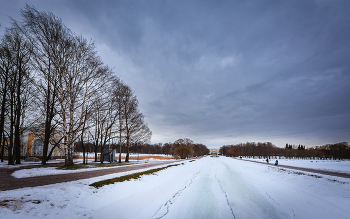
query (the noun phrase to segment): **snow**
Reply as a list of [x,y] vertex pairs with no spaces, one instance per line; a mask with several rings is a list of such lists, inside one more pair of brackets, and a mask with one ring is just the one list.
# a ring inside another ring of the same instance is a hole
[[[282,158],[277,159],[280,165],[286,165],[291,166],[308,168],[324,170],[337,172],[346,173],[350,174],[350,161],[348,160],[320,160],[300,159],[287,159]],[[263,159],[243,158],[247,160],[259,161],[265,163],[266,163],[265,159]],[[270,159],[270,163],[274,163],[276,159]]]
[[[131,158],[131,157],[135,158],[136,157],[146,157],[150,156],[165,157],[172,157],[170,158],[174,157],[172,155],[162,154],[150,154],[134,153],[129,153],[129,157]],[[90,158],[94,158],[95,157],[95,153],[94,152],[90,153],[92,152],[88,153],[85,153],[85,156]],[[75,152],[74,155],[77,156],[81,156],[82,158],[83,154],[82,152]],[[121,153],[121,156],[124,157],[128,154],[125,153]],[[116,158],[119,157],[119,153],[117,151],[116,154]],[[101,153],[97,153],[97,154],[99,157]]]
[[[62,174],[78,172],[94,171],[95,170],[103,169],[118,168],[118,166],[117,166],[111,167],[100,167],[100,168],[87,164],[87,167],[91,167],[89,168],[80,169],[74,170],[67,170],[57,169],[56,167],[36,168],[18,170],[13,172],[12,176],[16,178],[22,178],[38,176],[51,175]],[[147,160],[137,162],[131,161],[130,164],[136,165],[146,163],[152,163]],[[78,160],[79,161],[75,161],[75,163],[82,163],[82,161]],[[157,160],[153,160],[152,159],[153,163],[159,161]],[[120,168],[121,167],[123,166],[119,166]]]
[[[3,161],[5,162],[0,162],[0,169],[4,168],[9,169],[21,167],[28,166],[38,165],[39,167],[41,164],[41,162],[26,162],[22,160],[21,159],[21,164],[9,165],[8,164],[7,160]],[[64,162],[64,158],[62,161],[62,159],[59,159],[55,160],[51,160],[47,162],[48,164],[53,163],[55,163]]]
[[[99,189],[88,186],[94,182],[143,170],[133,171],[71,182],[32,188],[26,188],[0,192],[0,201],[7,200],[7,207],[0,206],[0,218],[123,218],[280,218],[349,218],[350,212],[350,179],[310,173],[254,163],[225,157],[206,157],[192,162],[186,161],[180,161],[181,165],[163,170],[153,175],[147,175],[138,180],[128,181],[105,186]],[[322,163],[323,168],[328,168],[326,164]]]
[[[18,178],[32,177],[36,176],[51,175],[62,174],[78,172],[92,171],[101,169],[116,168],[118,167],[104,167],[98,168],[88,164],[87,166],[92,168],[81,169],[75,170],[66,170],[56,169],[56,167],[47,167],[45,168],[41,167],[37,168],[23,169],[15,171],[12,175],[13,177]],[[15,168],[27,166],[35,166],[35,165],[39,166],[42,164],[39,162],[22,162],[21,164],[11,165],[7,165],[7,162],[2,162],[4,163],[0,163],[0,168]],[[131,160],[130,163],[135,165],[139,164],[148,163],[152,163],[162,161],[157,159],[149,158],[151,159],[146,159],[137,161]],[[56,159],[58,160],[53,160],[48,162],[49,165],[49,163],[53,163],[64,162],[64,160]],[[83,159],[75,159],[74,162],[76,164],[82,163]],[[90,164],[93,161],[89,161]]]

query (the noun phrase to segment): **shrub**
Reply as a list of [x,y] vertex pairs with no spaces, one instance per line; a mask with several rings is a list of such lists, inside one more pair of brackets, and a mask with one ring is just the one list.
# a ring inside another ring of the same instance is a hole
[[174,157],[177,159],[185,159],[193,156],[194,152],[191,146],[189,145],[182,145],[178,147],[177,147],[174,152]]

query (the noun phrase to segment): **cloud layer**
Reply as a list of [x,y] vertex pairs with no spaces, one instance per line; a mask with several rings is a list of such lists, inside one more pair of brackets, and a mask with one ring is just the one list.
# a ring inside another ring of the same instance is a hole
[[[162,1],[157,1],[25,1],[35,6],[38,10],[51,11],[62,18],[65,24],[74,31],[94,40],[102,59],[127,83],[134,89],[140,102],[140,106],[153,133],[152,142],[173,142],[178,138],[187,137],[211,147],[248,141],[270,141],[282,147],[287,143],[311,145],[349,141],[350,131],[350,104],[349,100],[350,88],[350,30],[350,2],[346,1],[244,1]],[[1,2],[1,32],[8,24],[8,16],[19,18],[18,9],[24,7],[24,1]]]

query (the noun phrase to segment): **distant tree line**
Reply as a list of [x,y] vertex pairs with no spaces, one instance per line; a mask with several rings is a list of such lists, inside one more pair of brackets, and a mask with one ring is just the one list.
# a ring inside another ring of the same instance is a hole
[[[159,143],[154,144],[138,142],[131,143],[128,148],[125,143],[121,144],[121,153],[127,153],[129,147],[129,152],[133,153],[148,154],[160,154],[171,155],[183,159],[189,157],[198,157],[203,156],[209,154],[209,150],[204,144],[195,143],[191,140],[187,138],[182,139],[178,139],[173,143],[163,143],[165,144]],[[94,143],[84,143],[85,147],[89,150],[89,153],[94,153]],[[83,152],[81,141],[76,144],[75,151],[78,152]],[[105,148],[115,149],[119,149],[119,144],[115,144],[107,144]]]
[[[12,26],[6,29],[5,33],[0,40],[0,99],[1,103],[0,124],[1,161],[3,162],[6,149],[8,164],[19,164],[23,148],[22,141],[23,133],[27,131],[36,132],[36,136],[43,140],[42,159],[43,165],[47,162],[56,147],[64,147],[65,165],[73,165],[73,152],[77,142],[80,141],[82,150],[86,150],[85,143],[93,141],[93,150],[96,155],[98,151],[103,152],[104,148],[113,141],[119,146],[119,153],[124,147],[128,153],[132,144],[142,144],[150,142],[151,132],[144,120],[144,115],[138,110],[138,101],[132,89],[118,78],[107,65],[105,65],[97,53],[94,43],[75,33],[65,26],[60,18],[51,13],[37,11],[33,6],[26,5],[24,9],[20,10],[22,21],[12,20]],[[125,161],[129,160],[128,154]]]
[[[285,149],[293,149],[294,148],[295,150],[296,146],[293,147],[293,145],[287,143],[285,147]],[[305,150],[305,146],[299,144],[297,148],[299,150]]]
[[283,157],[287,158],[310,159],[346,159],[350,159],[350,148],[347,142],[343,142],[334,144],[329,144],[321,146],[317,146],[312,148],[306,148],[303,145],[295,146],[288,144],[287,143],[285,148],[280,148],[276,146],[270,142],[260,143],[250,142],[233,145],[225,145],[220,148],[220,153],[228,156],[235,157],[239,156],[250,157],[264,158]]

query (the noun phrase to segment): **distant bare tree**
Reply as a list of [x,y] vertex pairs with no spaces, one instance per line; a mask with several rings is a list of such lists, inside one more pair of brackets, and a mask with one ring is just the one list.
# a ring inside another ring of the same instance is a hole
[[145,123],[143,114],[139,112],[137,99],[132,90],[128,87],[126,87],[123,99],[122,100],[122,121],[124,126],[123,130],[125,134],[125,141],[127,150],[126,155],[125,162],[129,162],[129,147],[132,142],[144,141],[146,142],[150,140],[152,134],[148,127]]
[[192,145],[194,144],[193,140],[192,140],[188,138],[180,138],[174,142],[174,145],[179,145],[177,146],[184,145]]

